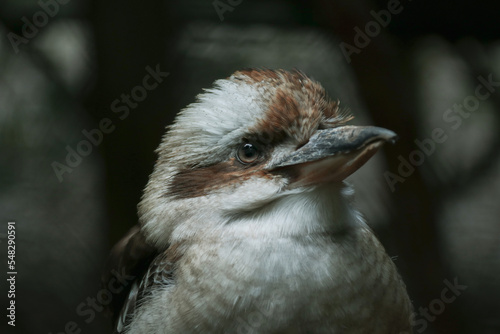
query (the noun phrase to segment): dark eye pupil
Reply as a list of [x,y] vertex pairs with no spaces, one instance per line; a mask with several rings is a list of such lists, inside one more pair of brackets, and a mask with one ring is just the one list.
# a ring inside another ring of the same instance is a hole
[[247,158],[251,158],[255,156],[256,152],[256,151],[255,147],[251,144],[245,144],[243,147],[243,152],[245,157]]
[[239,161],[245,164],[251,163],[257,160],[259,156],[259,153],[257,149],[253,144],[247,143],[242,145],[241,145],[238,151],[238,157]]

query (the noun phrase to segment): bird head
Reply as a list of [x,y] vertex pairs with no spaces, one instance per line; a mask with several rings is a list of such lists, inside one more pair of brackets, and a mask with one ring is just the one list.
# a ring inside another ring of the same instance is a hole
[[272,230],[272,224],[276,234],[305,233],[313,228],[314,223],[307,219],[304,223],[288,224],[285,218],[262,219],[260,224],[244,224],[278,211],[286,215],[308,204],[314,210],[322,210],[318,203],[335,206],[337,202],[336,196],[341,196],[342,181],[365,163],[385,141],[393,141],[396,136],[393,132],[382,128],[344,125],[353,117],[339,108],[339,102],[329,99],[323,87],[299,71],[267,70],[245,70],[236,72],[228,78],[216,81],[213,87],[198,95],[196,102],[189,105],[178,114],[174,123],[170,126],[157,151],[158,159],[139,206],[140,222],[148,240],[161,248],[176,240],[197,236],[206,237],[218,233],[255,233]]

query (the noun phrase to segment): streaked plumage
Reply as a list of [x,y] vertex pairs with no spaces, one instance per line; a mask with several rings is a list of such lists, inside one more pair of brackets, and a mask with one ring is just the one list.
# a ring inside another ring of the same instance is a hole
[[384,141],[392,141],[396,134],[381,128],[345,126],[351,116],[340,111],[338,103],[329,99],[321,86],[298,71],[245,70],[236,72],[229,78],[216,81],[214,87],[199,95],[197,101],[181,111],[157,150],[159,157],[139,207],[140,223],[114,250],[110,259],[110,268],[124,268],[138,277],[124,300],[118,297],[116,330],[122,333],[410,333],[411,303],[395,266],[360,215],[352,206],[352,189],[342,181],[367,161]]

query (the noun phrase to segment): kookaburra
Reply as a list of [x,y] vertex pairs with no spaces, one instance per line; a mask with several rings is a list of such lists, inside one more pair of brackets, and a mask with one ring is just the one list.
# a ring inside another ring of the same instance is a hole
[[[353,189],[343,181],[372,157],[383,143],[395,141],[396,133],[379,127],[344,125],[352,117],[339,109],[339,102],[329,99],[321,85],[298,71],[249,69],[236,72],[226,79],[219,80],[197,97],[197,101],[181,111],[157,150],[158,159],[139,206],[139,223],[114,248],[109,259],[110,268],[136,279],[123,290],[125,294],[113,296],[116,333],[158,333],[175,334],[198,333],[410,333],[411,304],[405,287],[392,260],[352,204]],[[108,272],[103,279],[112,277]]]

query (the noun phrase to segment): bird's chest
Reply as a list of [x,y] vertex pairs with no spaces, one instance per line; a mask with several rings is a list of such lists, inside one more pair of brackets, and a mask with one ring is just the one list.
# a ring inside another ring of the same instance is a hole
[[[347,327],[365,329],[359,326],[359,321],[373,322],[374,313],[388,307],[387,287],[397,274],[393,267],[385,268],[389,260],[383,249],[379,251],[355,234],[340,241],[327,236],[313,236],[306,238],[291,238],[272,240],[247,239],[243,241],[201,245],[191,254],[186,254],[189,262],[185,263],[179,275],[177,287],[193,298],[188,304],[214,319],[226,319],[208,327],[220,324],[226,329],[231,328],[239,333],[300,333],[334,333],[343,331]],[[196,302],[202,295],[204,304]]]

